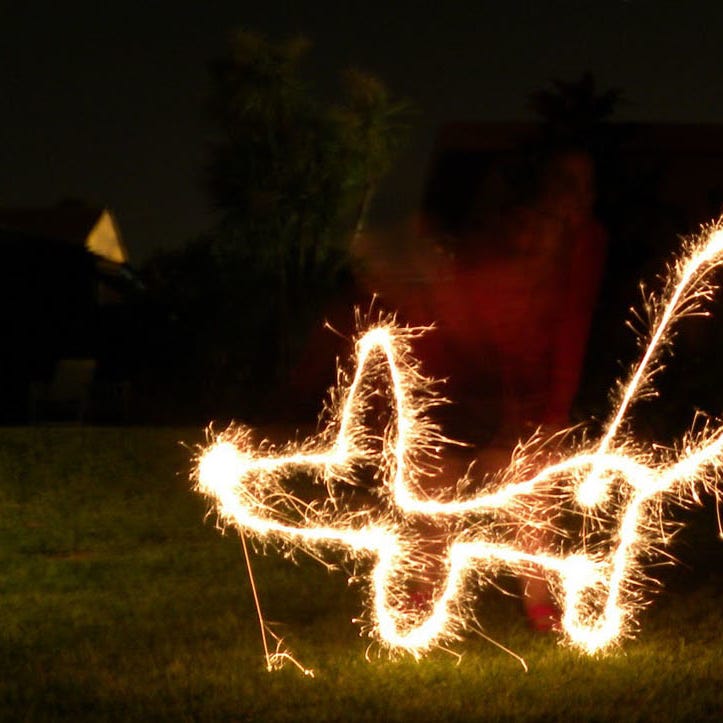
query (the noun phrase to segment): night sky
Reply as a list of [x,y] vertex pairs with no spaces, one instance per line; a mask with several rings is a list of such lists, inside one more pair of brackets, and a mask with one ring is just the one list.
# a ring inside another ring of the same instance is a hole
[[0,89],[3,101],[0,117],[0,206],[51,205],[64,198],[82,198],[114,209],[134,262],[140,263],[155,249],[177,245],[200,234],[212,221],[202,184],[202,170],[210,128],[202,107],[208,91],[207,61],[222,53],[229,30],[242,25],[276,39],[302,32],[315,44],[308,61],[309,77],[324,92],[333,92],[338,70],[353,66],[378,74],[397,95],[411,99],[420,111],[410,146],[378,199],[377,216],[405,215],[417,205],[436,126],[448,120],[529,120],[526,104],[529,92],[546,86],[554,78],[572,80],[591,69],[600,86],[624,89],[626,101],[616,116],[619,120],[710,122],[723,121],[723,2],[654,0],[488,1],[434,3],[370,0],[366,2],[335,1],[133,2],[0,2]]

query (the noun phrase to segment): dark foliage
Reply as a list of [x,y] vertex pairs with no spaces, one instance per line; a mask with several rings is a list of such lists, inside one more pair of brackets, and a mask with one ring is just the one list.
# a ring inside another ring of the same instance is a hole
[[154,261],[148,269],[158,302],[170,324],[173,349],[183,376],[190,380],[183,394],[194,396],[207,414],[247,416],[269,408],[270,399],[286,382],[315,325],[319,325],[328,307],[339,294],[353,295],[350,249],[355,235],[361,232],[377,183],[389,169],[405,138],[408,105],[392,98],[380,80],[356,70],[343,72],[339,97],[331,102],[317,96],[303,79],[302,62],[310,44],[301,37],[276,44],[246,30],[233,33],[226,54],[212,65],[213,91],[207,107],[216,131],[207,166],[207,190],[220,221],[208,238]]

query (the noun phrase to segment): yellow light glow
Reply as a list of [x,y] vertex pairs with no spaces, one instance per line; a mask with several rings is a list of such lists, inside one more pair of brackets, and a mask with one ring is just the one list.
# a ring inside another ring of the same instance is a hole
[[[432,647],[455,639],[470,621],[473,589],[501,572],[548,575],[562,612],[562,633],[566,640],[590,654],[604,649],[632,630],[636,612],[645,600],[643,561],[666,541],[663,503],[697,501],[702,491],[717,493],[716,482],[723,463],[723,427],[712,424],[682,440],[678,451],[641,450],[626,420],[631,407],[651,385],[661,353],[675,321],[698,310],[711,295],[710,273],[723,262],[723,227],[719,221],[688,246],[671,269],[663,294],[650,302],[652,324],[643,356],[621,386],[613,412],[598,441],[581,441],[555,464],[541,465],[538,443],[520,444],[509,467],[476,494],[458,494],[464,480],[446,490],[425,491],[425,482],[434,475],[447,440],[429,417],[429,407],[440,403],[432,382],[424,377],[410,351],[414,338],[427,330],[404,328],[383,318],[356,341],[354,372],[348,379],[342,375],[330,407],[330,422],[318,436],[281,448],[254,445],[250,430],[238,427],[219,434],[199,456],[195,478],[196,489],[211,499],[222,522],[262,540],[303,549],[320,558],[326,548],[344,549],[352,561],[370,560],[373,568],[367,577],[369,633],[383,644],[419,657]],[[344,490],[358,482],[359,469],[372,464],[379,468],[375,504],[365,507],[350,504]],[[420,611],[409,604],[409,582],[424,581],[431,566],[443,571],[429,610]],[[392,408],[386,430],[372,434],[366,422],[382,384],[387,386]],[[326,494],[308,502],[290,491],[290,479],[302,472],[325,486]],[[425,525],[442,531],[443,551],[430,564],[429,553],[422,554]],[[539,549],[530,549],[521,539],[531,526],[544,530]],[[572,537],[558,521],[563,513],[578,521]]]

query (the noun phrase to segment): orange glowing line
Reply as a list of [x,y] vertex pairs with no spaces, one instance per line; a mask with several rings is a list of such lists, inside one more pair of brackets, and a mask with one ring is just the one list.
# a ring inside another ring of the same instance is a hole
[[[653,367],[674,322],[711,295],[706,278],[723,260],[723,226],[712,226],[678,263],[657,305],[648,346],[621,393],[617,408],[597,445],[589,445],[521,481],[505,482],[488,491],[462,499],[434,497],[422,492],[421,482],[446,440],[428,418],[427,409],[438,401],[410,353],[410,341],[420,330],[399,328],[390,320],[370,329],[357,340],[355,373],[349,383],[341,386],[335,420],[318,437],[284,449],[261,451],[249,442],[249,431],[241,429],[222,434],[199,456],[195,487],[212,500],[222,521],[257,536],[315,551],[321,546],[341,546],[355,559],[366,555],[376,560],[369,580],[372,633],[384,644],[420,656],[432,646],[456,637],[469,614],[467,580],[471,570],[546,571],[553,576],[562,612],[563,633],[571,643],[591,653],[607,647],[628,630],[639,602],[640,555],[659,543],[660,500],[676,495],[681,500],[695,499],[699,487],[716,492],[714,485],[723,464],[723,427],[710,427],[696,438],[689,434],[682,454],[661,459],[637,452],[624,416],[656,372]],[[384,435],[383,449],[375,458],[381,472],[380,504],[373,509],[352,510],[341,507],[334,493],[335,485],[354,482],[354,469],[373,460],[375,453],[361,420],[368,403],[368,383],[382,366],[388,373],[394,405],[393,426]],[[446,552],[438,561],[446,575],[426,616],[406,609],[402,583],[421,574],[415,552],[420,539],[414,524],[426,519],[445,531]],[[514,539],[521,526],[533,525],[555,531],[548,519],[572,503],[585,524],[610,531],[610,548],[599,548],[583,533],[567,553],[559,549],[528,551]],[[328,484],[326,501],[308,503],[293,497],[281,483],[297,468]],[[525,467],[513,465],[501,474],[503,482]],[[540,499],[548,501],[548,514],[539,515]],[[530,452],[521,446],[520,458]]]

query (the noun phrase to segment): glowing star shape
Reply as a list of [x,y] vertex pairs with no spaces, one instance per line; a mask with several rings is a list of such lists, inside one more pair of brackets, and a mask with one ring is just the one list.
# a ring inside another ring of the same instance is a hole
[[[470,480],[465,475],[454,493],[424,491],[426,481],[433,476],[446,440],[427,414],[431,406],[441,402],[411,354],[411,341],[424,330],[397,327],[390,319],[371,328],[357,339],[354,374],[342,378],[329,410],[331,422],[319,436],[279,449],[251,444],[251,430],[238,428],[219,435],[198,458],[195,488],[213,500],[221,521],[262,540],[302,549],[320,558],[326,548],[342,549],[355,561],[369,558],[369,632],[386,646],[420,656],[431,647],[455,638],[472,619],[470,578],[479,583],[501,572],[547,575],[560,605],[562,633],[571,643],[590,653],[606,648],[631,629],[636,610],[644,601],[643,559],[666,541],[663,503],[697,501],[700,491],[717,492],[715,485],[723,460],[723,427],[710,425],[682,439],[678,450],[641,450],[625,421],[630,408],[650,387],[662,349],[671,339],[672,324],[682,316],[700,311],[700,303],[711,298],[710,272],[723,262],[723,225],[719,222],[689,244],[672,268],[661,298],[649,300],[652,323],[643,356],[619,388],[615,409],[597,442],[582,441],[566,456],[558,455],[555,463],[544,464],[540,438],[517,448],[510,465],[478,494],[460,492]],[[345,492],[372,463],[378,468],[374,505],[353,505]],[[439,573],[428,610],[410,605],[409,588],[433,568]],[[301,472],[326,485],[327,496],[306,501],[291,490],[291,483]],[[369,419],[378,417],[379,394],[385,388],[392,406],[382,434],[370,435]],[[437,551],[426,542],[430,534],[439,541]]]

